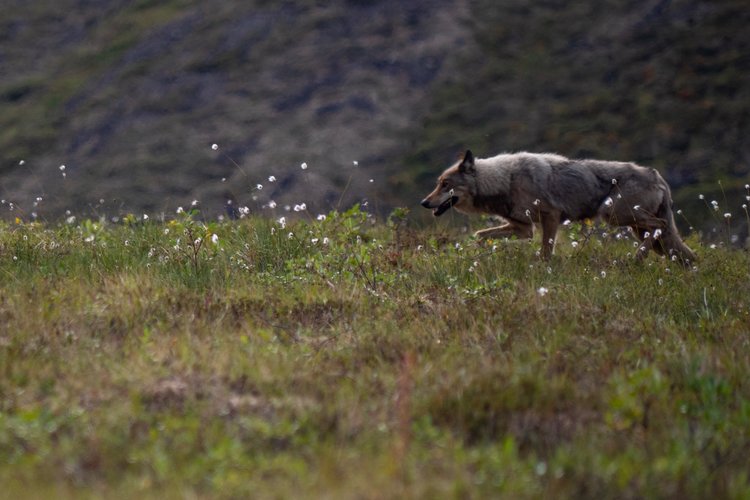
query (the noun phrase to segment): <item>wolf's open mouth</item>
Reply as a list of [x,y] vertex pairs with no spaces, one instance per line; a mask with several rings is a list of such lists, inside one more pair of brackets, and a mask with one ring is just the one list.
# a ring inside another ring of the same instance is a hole
[[432,211],[434,216],[439,216],[449,209],[458,202],[458,196],[452,196]]

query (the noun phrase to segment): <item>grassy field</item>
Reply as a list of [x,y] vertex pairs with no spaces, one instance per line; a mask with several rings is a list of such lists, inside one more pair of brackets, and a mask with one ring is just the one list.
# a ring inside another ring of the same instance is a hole
[[749,497],[750,493],[750,256],[746,252],[702,245],[695,236],[687,240],[701,258],[692,270],[652,256],[644,262],[633,261],[633,240],[610,230],[575,224],[561,234],[556,256],[548,263],[537,259],[538,242],[477,243],[457,229],[436,225],[417,230],[406,223],[403,210],[381,222],[356,209],[292,222],[256,218],[204,224],[185,211],[166,223],[127,217],[117,224],[79,220],[48,226],[20,221],[0,224],[0,484],[8,498],[133,497],[521,498]]

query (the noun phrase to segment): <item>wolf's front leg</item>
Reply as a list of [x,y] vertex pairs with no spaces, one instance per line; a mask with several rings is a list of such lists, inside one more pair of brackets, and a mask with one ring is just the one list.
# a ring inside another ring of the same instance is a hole
[[519,239],[531,239],[533,236],[533,224],[527,224],[509,223],[511,222],[498,226],[489,228],[475,232],[475,237],[481,239],[504,238],[508,238],[515,236]]

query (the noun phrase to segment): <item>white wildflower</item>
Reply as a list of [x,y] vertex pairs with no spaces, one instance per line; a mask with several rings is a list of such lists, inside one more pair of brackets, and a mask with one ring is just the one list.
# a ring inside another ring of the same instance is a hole
[[636,211],[640,210],[640,205],[636,205],[632,208]]
[[199,203],[200,202],[196,199],[193,199],[191,203],[191,207],[194,207],[198,205]]
[[94,241],[95,239],[95,235],[92,234],[85,238],[84,241],[89,243]]
[[533,203],[534,206],[538,206],[540,204],[540,200],[539,199],[535,199]]
[[565,219],[567,220],[564,220],[562,224],[564,225],[562,226],[567,226],[571,224],[571,220],[569,219]]
[[683,215],[681,214],[683,213],[681,209],[678,209],[676,213],[679,215]]
[[372,179],[369,179],[369,181],[370,183],[374,183],[374,179],[370,178]]
[[25,164],[25,160],[20,160],[19,163],[20,166],[23,166]]
[[288,235],[288,239],[290,239],[290,240],[294,238],[294,236],[293,232],[289,232]]
[[217,245],[219,243],[219,239],[218,235],[214,233],[214,234],[211,235],[211,242],[215,245]]
[[614,203],[611,197],[607,197],[604,201],[604,205],[607,207],[611,207],[613,204]]
[[600,274],[602,279],[606,278],[606,271],[602,270]]
[[322,214],[319,214],[316,218],[317,221],[322,221],[326,220],[326,215]]
[[179,214],[185,213],[184,212],[184,210],[182,206],[180,206],[176,209],[176,213]]
[[319,240],[318,238],[312,238],[311,241],[312,244],[317,244]]
[[66,166],[63,164],[64,165],[60,165],[59,168],[60,171],[63,172],[66,170]]
[[194,240],[194,246],[198,246],[202,244],[203,240],[201,237],[199,237]]
[[263,189],[263,185],[259,183],[256,186],[257,190],[261,190]]
[[324,245],[328,245],[330,241],[328,237],[324,237],[322,242]]
[[300,166],[300,167],[302,170],[306,170],[308,167],[307,163],[305,162],[303,162]]
[[268,182],[272,183],[276,181],[276,177],[273,175],[272,175],[268,177]]
[[277,222],[281,227],[283,230],[286,226],[286,218],[284,217],[280,217]]
[[277,204],[274,200],[270,200],[268,203],[268,207],[272,209],[276,208]]
[[219,147],[218,144],[214,143],[213,145],[212,143],[211,149],[215,151],[218,150]]
[[704,200],[705,198],[706,197],[702,194],[699,194],[699,198],[700,200]]
[[613,178],[611,182],[612,182],[612,185],[616,185],[617,183],[617,179]]
[[710,247],[711,249],[715,249],[717,248],[716,244],[711,244]]
[[571,244],[573,248],[577,248],[579,244],[577,241],[572,241]]
[[355,160],[351,163],[353,163],[353,167],[354,165],[355,167],[359,165],[358,161],[356,160]]
[[662,230],[660,229],[655,229],[654,234],[654,236],[653,234],[655,241],[657,238],[658,240],[662,233]]
[[143,221],[147,221],[149,218],[150,217],[146,214],[142,214],[144,215],[142,217]]
[[544,287],[541,287],[537,289],[537,294],[540,296],[545,296],[549,291],[548,289]]
[[732,216],[732,214],[728,212],[726,213],[723,214],[723,215],[725,219],[730,219]]

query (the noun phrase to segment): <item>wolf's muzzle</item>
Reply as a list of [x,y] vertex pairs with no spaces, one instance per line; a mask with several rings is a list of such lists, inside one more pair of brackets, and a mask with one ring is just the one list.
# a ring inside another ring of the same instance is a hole
[[434,207],[427,197],[421,202],[422,206],[429,209],[433,209],[433,215],[438,216],[442,215],[446,211],[458,202],[458,196],[451,196],[439,205],[436,207]]

